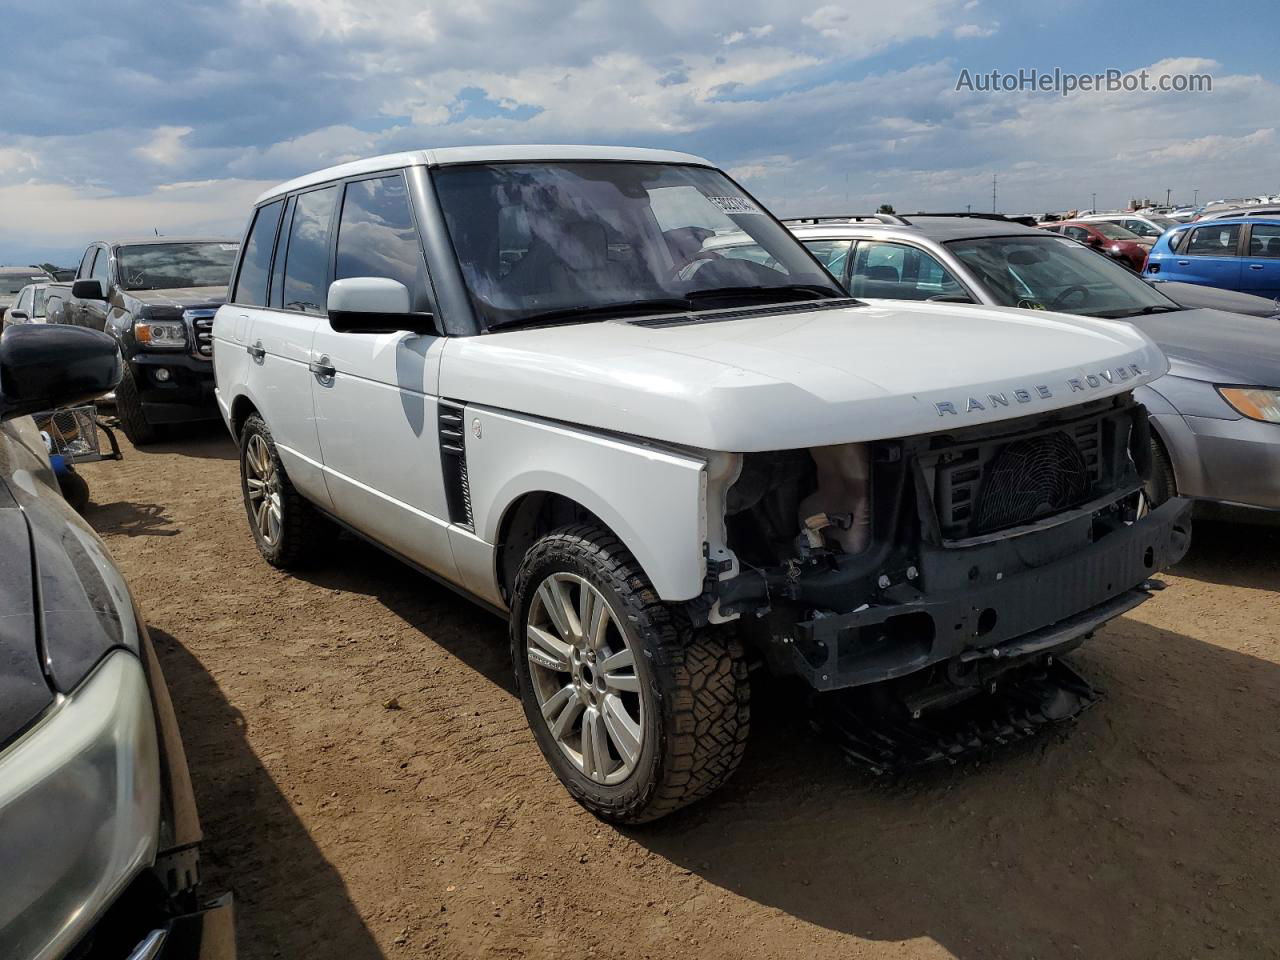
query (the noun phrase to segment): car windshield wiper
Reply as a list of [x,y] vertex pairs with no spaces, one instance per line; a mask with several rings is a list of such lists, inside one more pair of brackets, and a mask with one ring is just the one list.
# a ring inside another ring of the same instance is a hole
[[1143,316],[1161,313],[1176,312],[1186,309],[1180,306],[1160,305],[1149,305],[1134,311],[1129,310],[1123,311],[1109,311],[1105,313],[1098,314],[1099,317],[1109,319],[1121,319],[1138,316]]
[[804,294],[800,299],[840,299],[832,289],[818,285],[790,284],[786,285],[764,285],[704,288],[691,291],[686,294],[690,301],[714,298],[756,297],[763,296],[796,299],[796,294]]
[[653,298],[605,304],[585,305],[545,311],[490,323],[487,328],[490,332],[502,329],[509,329],[546,324],[579,322],[595,319],[647,313],[666,313],[689,310],[691,305],[688,300],[680,298]]

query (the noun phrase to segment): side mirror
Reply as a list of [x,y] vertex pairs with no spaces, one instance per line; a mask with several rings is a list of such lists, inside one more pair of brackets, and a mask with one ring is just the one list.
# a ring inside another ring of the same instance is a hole
[[374,334],[396,332],[410,332],[420,334],[431,334],[437,332],[432,314],[411,312],[409,291],[402,283],[388,278],[374,277],[360,277],[335,280],[328,289],[327,306],[330,325],[335,332]]
[[108,300],[108,292],[104,281],[96,279],[82,279],[73,281],[71,292],[73,297],[86,300]]
[[29,322],[29,315],[24,311],[10,309],[5,314],[5,318],[6,322],[19,323]]
[[122,363],[116,343],[110,336],[92,329],[74,326],[26,324],[6,328],[0,336],[0,421],[88,401],[114,389],[122,376]]

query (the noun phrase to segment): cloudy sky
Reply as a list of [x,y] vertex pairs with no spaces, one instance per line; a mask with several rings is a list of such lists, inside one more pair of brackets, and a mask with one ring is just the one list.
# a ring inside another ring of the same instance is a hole
[[[1100,208],[1118,206],[1137,194],[1186,200],[1280,191],[1280,62],[1275,54],[1280,5],[1268,0],[1213,5],[1169,0],[1153,5],[1081,0],[1029,4],[983,0],[844,0],[835,4],[741,0],[587,0],[197,0],[6,0],[0,67],[0,263],[73,262],[90,239],[141,233],[241,234],[251,198],[272,183],[345,159],[416,147],[505,142],[597,142],[669,147],[701,154],[728,168],[780,214],[864,211],[888,201],[900,210],[990,208],[992,174],[998,175],[1000,209],[1017,212],[1086,207],[1096,191]],[[959,74],[1056,68],[1077,73],[1116,70],[1211,74],[1212,93],[1056,93],[956,91]]]

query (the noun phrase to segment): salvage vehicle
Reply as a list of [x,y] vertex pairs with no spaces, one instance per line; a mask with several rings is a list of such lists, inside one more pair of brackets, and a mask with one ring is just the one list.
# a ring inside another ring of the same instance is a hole
[[[1150,595],[1154,574],[1186,551],[1189,506],[1178,498],[1150,511],[1141,490],[1149,465],[1148,419],[1132,391],[1167,370],[1161,352],[1138,330],[1091,319],[931,304],[866,306],[851,298],[781,224],[726,174],[693,155],[636,148],[548,146],[428,149],[358,161],[297,178],[264,193],[254,208],[228,299],[213,323],[218,403],[240,450],[242,492],[250,531],[265,561],[284,570],[331,557],[334,531],[349,529],[509,619],[516,683],[536,743],[567,790],[594,814],[617,823],[653,820],[711,793],[740,763],[749,727],[749,665],[826,692],[856,690],[840,728],[849,754],[880,770],[898,765],[936,720],[930,755],[954,756],[948,708],[991,703],[1006,686],[1024,694],[989,731],[996,741],[1075,714],[1092,700],[1058,656]],[[755,246],[728,256],[704,248],[708,237],[743,233]]]
[[31,413],[89,400],[113,387],[122,372],[116,342],[102,333],[77,328],[19,325],[0,334],[0,610],[0,884],[0,956],[8,960],[88,960],[95,958],[221,960],[234,957],[231,898],[205,896],[199,884],[200,827],[178,727],[156,653],[126,584],[97,535],[64,500]]
[[101,241],[89,244],[72,283],[49,285],[48,321],[105,331],[117,341],[126,365],[115,399],[117,416],[128,439],[137,446],[157,441],[167,425],[218,419],[213,393],[211,319],[226,295],[226,284],[239,245],[233,240],[157,237],[138,240]]
[[[1191,284],[1150,282],[1078,245],[991,215],[962,217],[875,217],[813,218],[789,221],[796,236],[821,258],[833,263],[838,280],[856,296],[892,300],[932,299],[1066,313],[1133,325],[1150,337],[1168,358],[1170,373],[1134,391],[1151,416],[1153,472],[1147,483],[1148,499],[1159,504],[1175,494],[1195,499],[1199,513],[1268,521],[1280,503],[1280,322],[1220,309],[1189,308]],[[907,266],[901,275],[877,279],[874,264],[893,261]],[[741,234],[707,242],[719,246],[752,244]]]
[[13,307],[19,294],[28,284],[49,282],[53,279],[40,268],[16,266],[0,266],[0,323],[4,322],[8,310]]
[[0,329],[10,324],[27,323],[44,323],[46,319],[46,309],[48,281],[27,283],[14,296],[12,302],[3,315],[3,319],[0,323]]
[[1146,270],[1147,277],[1203,285],[1270,298],[1280,297],[1280,217],[1270,218],[1236,218],[1199,221],[1168,233],[1160,238],[1153,247]]
[[1104,254],[1138,273],[1143,271],[1154,242],[1151,238],[1141,236],[1126,228],[1105,220],[1080,219],[1047,225],[1043,225],[1041,229],[1062,235]]

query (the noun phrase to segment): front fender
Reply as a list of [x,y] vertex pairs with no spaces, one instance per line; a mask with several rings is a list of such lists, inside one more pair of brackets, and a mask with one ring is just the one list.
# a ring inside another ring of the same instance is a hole
[[666,448],[488,408],[467,405],[466,457],[475,533],[490,545],[497,544],[502,520],[508,509],[526,494],[545,492],[565,496],[593,513],[616,534],[646,572],[659,596],[667,601],[689,601],[703,592],[707,566],[703,545],[707,542],[706,495],[706,460]]

